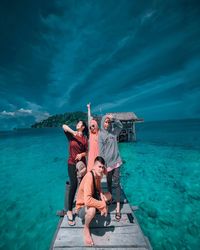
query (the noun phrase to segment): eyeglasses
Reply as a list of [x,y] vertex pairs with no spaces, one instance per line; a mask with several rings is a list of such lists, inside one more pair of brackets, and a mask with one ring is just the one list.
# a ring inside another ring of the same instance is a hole
[[91,130],[91,128],[95,128],[95,125],[91,125],[90,128]]

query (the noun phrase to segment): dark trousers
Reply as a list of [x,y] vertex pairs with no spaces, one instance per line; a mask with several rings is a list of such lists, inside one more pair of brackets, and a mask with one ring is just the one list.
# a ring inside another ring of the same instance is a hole
[[77,188],[78,181],[77,180],[77,176],[76,165],[72,165],[68,164],[68,174],[70,181],[70,185],[68,197],[68,210],[71,211],[72,211],[73,205],[73,203],[75,195]]
[[116,202],[120,202],[120,167],[114,169],[113,170],[108,172],[107,175],[107,182],[108,190],[112,195],[112,182],[113,180],[114,187],[116,190]]

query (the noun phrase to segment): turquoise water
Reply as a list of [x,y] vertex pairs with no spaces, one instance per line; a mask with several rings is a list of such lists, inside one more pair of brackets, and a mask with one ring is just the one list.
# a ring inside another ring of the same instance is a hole
[[[200,171],[200,120],[191,120],[189,121],[157,122],[137,124],[137,133],[138,141],[134,143],[126,143],[120,144],[120,151],[125,162],[122,168],[122,183],[131,205],[139,205],[140,209],[136,213],[138,219],[144,232],[149,238],[154,249],[187,249],[196,250],[200,249],[200,242],[199,238],[200,232],[200,213],[199,209],[200,197],[199,175]],[[59,218],[55,216],[57,210],[63,208],[63,198],[67,173],[66,163],[67,149],[66,138],[60,129],[31,129],[27,130],[0,133],[0,168],[1,172],[0,187],[0,249],[49,249]]]

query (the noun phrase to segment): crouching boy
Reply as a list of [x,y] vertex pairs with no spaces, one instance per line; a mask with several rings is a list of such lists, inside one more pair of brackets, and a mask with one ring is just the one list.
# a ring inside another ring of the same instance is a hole
[[108,213],[106,202],[110,200],[112,195],[108,192],[103,194],[101,188],[101,180],[105,171],[105,162],[103,158],[99,156],[98,155],[95,159],[94,164],[92,171],[88,172],[84,177],[82,180],[78,190],[76,202],[76,208],[78,216],[84,220],[85,222],[84,227],[83,234],[85,245],[91,246],[94,245],[90,232],[90,230],[89,226],[96,213],[96,209],[100,210],[101,216],[107,216],[107,211]]

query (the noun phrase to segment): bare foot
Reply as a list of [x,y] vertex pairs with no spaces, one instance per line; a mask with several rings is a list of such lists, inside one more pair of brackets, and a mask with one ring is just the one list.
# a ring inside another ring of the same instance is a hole
[[89,228],[86,226],[84,226],[83,235],[84,233],[84,241],[86,246],[93,246],[94,244],[94,243],[90,234]]

